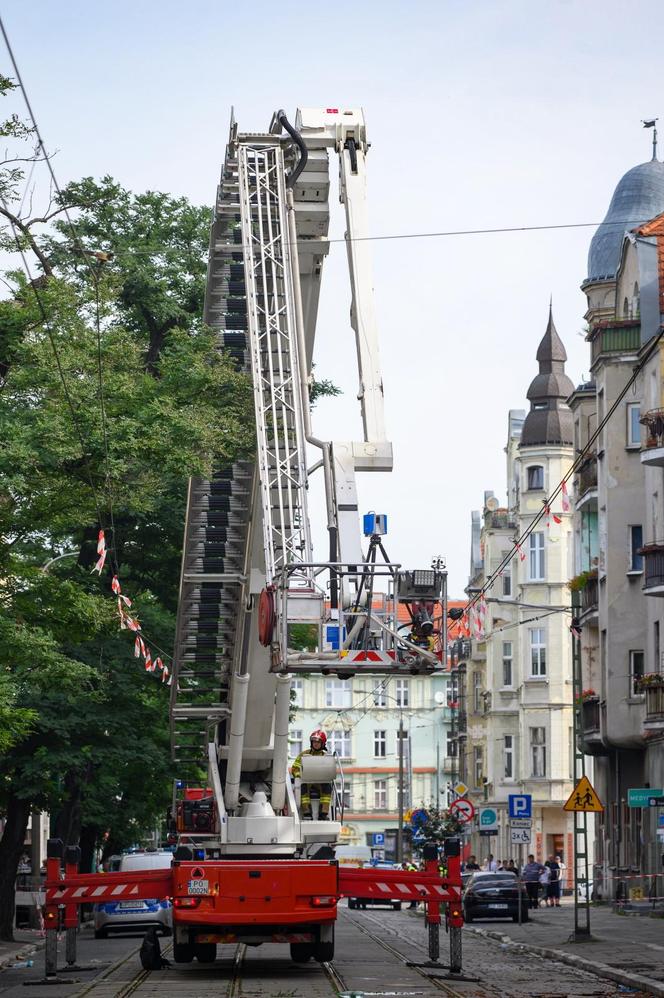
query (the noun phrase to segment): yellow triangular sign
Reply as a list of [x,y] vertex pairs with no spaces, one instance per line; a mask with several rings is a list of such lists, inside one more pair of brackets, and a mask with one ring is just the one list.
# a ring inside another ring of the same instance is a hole
[[586,776],[582,776],[564,806],[564,810],[569,811],[602,812],[604,808],[591,784]]

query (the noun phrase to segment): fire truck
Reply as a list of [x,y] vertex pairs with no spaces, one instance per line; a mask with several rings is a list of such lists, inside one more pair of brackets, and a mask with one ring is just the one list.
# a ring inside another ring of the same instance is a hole
[[[172,811],[177,841],[172,869],[98,875],[77,873],[75,851],[69,850],[63,872],[58,842],[49,845],[46,929],[56,926],[58,908],[64,905],[65,925],[75,924],[75,905],[92,901],[169,897],[173,903],[173,955],[176,962],[213,961],[218,943],[288,943],[293,961],[332,960],[338,901],[344,896],[424,901],[431,959],[437,960],[441,904],[450,933],[452,971],[461,970],[461,881],[458,839],[446,842],[447,876],[440,878],[436,846],[425,847],[425,869],[420,872],[343,868],[334,858],[343,815],[340,761],[332,755],[304,755],[298,781],[291,782],[288,765],[290,692],[292,674],[386,677],[434,672],[445,667],[446,574],[441,560],[426,570],[406,570],[389,560],[384,546],[385,516],[373,513],[359,518],[356,474],[391,471],[393,450],[387,438],[367,220],[366,163],[369,146],[364,116],[359,108],[298,109],[293,124],[282,110],[275,113],[266,132],[241,132],[233,116],[211,229],[204,319],[253,384],[257,444],[255,458],[238,462],[208,479],[194,478],[189,482],[170,708],[173,759],[186,771],[205,766],[208,777],[197,786],[177,781]],[[311,414],[312,363],[322,276],[330,245],[330,158],[337,156],[340,200],[344,213],[355,350],[337,325],[338,348],[356,356],[362,432],[353,440],[324,441],[315,435]],[[329,549],[324,560],[314,559],[308,502],[310,477],[322,475]],[[330,785],[333,797],[328,815],[305,815],[300,799],[305,788]],[[407,606],[409,625],[398,625],[397,606]],[[298,626],[308,641],[294,641]]]

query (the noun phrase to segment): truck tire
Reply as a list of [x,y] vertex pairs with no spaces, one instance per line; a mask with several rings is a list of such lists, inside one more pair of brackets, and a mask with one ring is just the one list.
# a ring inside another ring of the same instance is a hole
[[321,963],[333,961],[334,955],[334,929],[332,929],[332,936],[331,940],[325,941],[319,941],[314,944],[314,950],[313,954],[316,961]]
[[194,946],[194,954],[198,962],[206,964],[215,962],[217,948],[216,943],[196,943]]
[[314,945],[310,943],[290,943],[290,952],[291,960],[296,963],[307,963],[314,955]]
[[181,943],[173,942],[173,958],[176,963],[192,963],[194,956],[194,946],[190,943]]
[[356,909],[358,906],[356,899],[350,898],[348,900],[348,908],[352,910]]

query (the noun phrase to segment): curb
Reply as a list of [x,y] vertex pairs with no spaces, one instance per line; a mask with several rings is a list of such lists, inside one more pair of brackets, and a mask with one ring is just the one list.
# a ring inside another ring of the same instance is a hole
[[0,971],[11,968],[12,964],[17,961],[21,961],[32,957],[39,949],[43,948],[44,940],[40,940],[34,943],[26,943],[19,949],[0,957]]
[[546,957],[623,985],[632,986],[637,985],[641,990],[658,998],[664,998],[664,986],[656,981],[640,975],[621,971],[607,965],[555,949],[516,941],[509,937],[498,932],[472,927],[464,926],[465,930],[479,936],[498,941],[502,944],[523,951]]

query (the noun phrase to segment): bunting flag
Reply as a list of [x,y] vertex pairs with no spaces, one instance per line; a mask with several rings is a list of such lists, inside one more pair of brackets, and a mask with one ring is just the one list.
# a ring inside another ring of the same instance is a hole
[[165,665],[162,674],[162,683],[166,682],[169,676],[169,671],[168,669]]
[[155,669],[157,669],[158,668],[162,672],[165,667],[160,657],[155,658]]
[[566,481],[563,480],[561,487],[562,499],[562,511],[565,513],[570,512],[571,507],[567,489]]
[[97,551],[98,554],[102,554],[106,550],[105,535],[103,529],[100,529],[98,534]]
[[138,636],[135,638],[134,651],[134,657],[139,658],[141,657],[141,640]]
[[118,575],[114,575],[111,584],[111,588],[114,594],[119,595],[121,592],[121,588],[119,580],[117,576]]
[[517,551],[519,555],[520,561],[522,562],[526,560],[526,556],[522,549],[522,548],[519,542],[516,542],[515,545]]
[[546,501],[544,504],[545,524],[548,530],[550,527],[550,523],[551,509],[549,504]]
[[562,523],[562,518],[558,515],[554,513],[553,516],[554,523],[558,524],[558,525]]
[[576,625],[574,621],[570,626],[570,630],[573,636],[580,640],[582,632]]
[[149,672],[154,671],[151,654],[148,648],[145,658],[145,670]]
[[107,554],[104,531],[100,528],[98,535],[97,549],[98,559],[91,571],[91,573],[97,571],[101,575],[105,562]]
[[[146,672],[153,673],[159,670],[161,674],[162,683],[167,682],[168,686],[172,685],[172,676],[169,670],[160,657],[156,657],[153,662],[150,650],[139,633],[142,629],[139,621],[128,614],[125,608],[132,607],[132,600],[122,594],[121,585],[117,575],[113,575],[111,582],[111,590],[117,597],[118,612],[121,630],[130,630],[136,634],[134,645],[134,657],[143,658]],[[99,558],[93,570],[98,570],[101,575],[107,552],[103,530],[99,530],[97,549]]]

